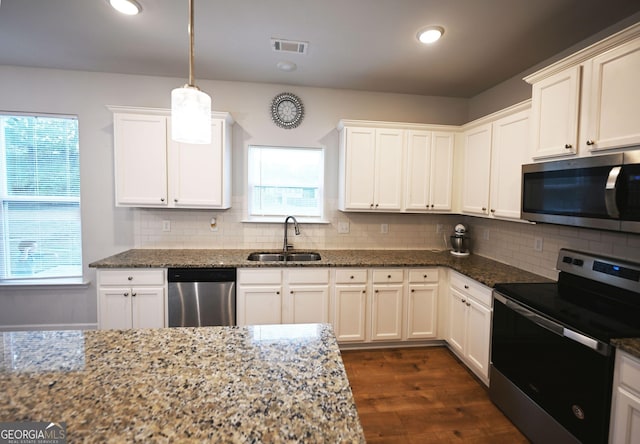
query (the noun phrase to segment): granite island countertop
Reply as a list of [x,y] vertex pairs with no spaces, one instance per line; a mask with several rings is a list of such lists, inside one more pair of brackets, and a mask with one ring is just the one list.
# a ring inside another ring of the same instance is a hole
[[66,422],[68,442],[211,442],[256,443],[301,442],[312,443],[365,442],[352,394],[335,337],[329,325],[321,324],[296,325],[81,331],[4,332],[0,344],[0,422],[19,421],[41,421]]
[[611,343],[618,349],[627,353],[633,356],[638,359],[640,359],[640,338],[622,338],[620,339],[612,339]]
[[465,257],[452,256],[449,251],[411,250],[317,250],[321,255],[321,260],[306,262],[264,262],[248,261],[247,256],[256,250],[198,249],[133,249],[93,262],[88,266],[96,268],[200,268],[211,267],[215,268],[230,267],[242,268],[261,267],[412,267],[441,266],[448,267],[490,287],[494,287],[497,282],[546,282],[550,280],[541,276],[481,256],[473,255]]

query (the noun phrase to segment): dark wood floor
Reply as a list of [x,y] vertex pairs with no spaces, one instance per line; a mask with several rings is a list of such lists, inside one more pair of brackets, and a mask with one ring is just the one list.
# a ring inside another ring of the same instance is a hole
[[437,443],[529,443],[526,439],[490,401],[486,390],[453,355],[446,347],[426,347],[397,349],[342,351],[343,359],[367,442],[372,443],[408,443],[412,444]]

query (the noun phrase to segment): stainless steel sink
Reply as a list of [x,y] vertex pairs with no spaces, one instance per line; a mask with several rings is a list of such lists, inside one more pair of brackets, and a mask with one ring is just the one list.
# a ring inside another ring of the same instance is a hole
[[315,252],[294,252],[280,253],[258,252],[250,253],[247,259],[251,261],[273,262],[276,261],[286,262],[301,261],[317,261],[321,259],[320,254]]

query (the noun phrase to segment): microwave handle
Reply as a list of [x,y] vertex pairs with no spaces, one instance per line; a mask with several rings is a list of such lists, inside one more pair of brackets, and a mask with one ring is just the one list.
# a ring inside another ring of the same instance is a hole
[[616,198],[617,190],[616,186],[618,177],[620,173],[622,166],[616,166],[611,168],[606,183],[604,197],[605,195],[605,204],[608,215],[613,218],[620,218],[620,213],[617,205]]

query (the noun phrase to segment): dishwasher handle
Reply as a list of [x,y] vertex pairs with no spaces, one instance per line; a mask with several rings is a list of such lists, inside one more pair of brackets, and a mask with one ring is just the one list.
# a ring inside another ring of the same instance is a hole
[[169,268],[167,278],[168,282],[235,282],[237,274],[236,268]]

